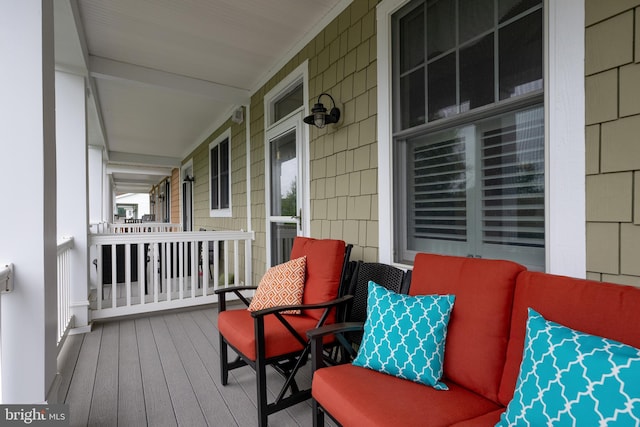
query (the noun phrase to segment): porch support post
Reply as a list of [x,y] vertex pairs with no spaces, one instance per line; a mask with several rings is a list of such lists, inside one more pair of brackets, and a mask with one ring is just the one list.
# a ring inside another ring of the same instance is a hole
[[88,149],[88,169],[89,201],[89,220],[90,224],[98,224],[108,219],[103,216],[103,204],[104,199],[103,192],[105,187],[103,181],[105,178],[103,167],[103,148],[99,146],[90,145]]
[[70,256],[70,281],[71,313],[74,317],[71,333],[88,331],[89,316],[88,285],[89,278],[88,273],[89,258],[88,253],[88,223],[89,219],[87,174],[88,169],[85,78],[81,76],[56,70],[56,129],[57,151],[57,219],[58,237],[74,237],[74,246]]
[[56,375],[56,329],[57,321],[56,274],[57,241],[56,232],[56,167],[53,2],[41,0],[0,1],[0,57],[4,59],[0,72],[0,141],[1,151],[0,176],[2,204],[0,211],[0,259],[14,263],[14,292],[1,296],[2,403],[43,403]]

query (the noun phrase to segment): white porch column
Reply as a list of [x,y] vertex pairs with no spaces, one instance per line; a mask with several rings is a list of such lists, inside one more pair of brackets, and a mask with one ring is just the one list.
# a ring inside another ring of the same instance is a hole
[[15,263],[15,291],[1,297],[2,330],[1,334],[3,403],[43,403],[56,374],[56,326],[57,318],[56,281],[56,171],[53,2],[40,0],[0,1],[0,57],[4,59],[0,71],[0,189],[1,201],[0,216],[0,259]]
[[89,189],[89,218],[90,224],[96,224],[104,221],[103,212],[103,181],[104,177],[103,164],[103,151],[102,147],[96,146],[89,146],[88,153],[88,171],[89,177],[88,181]]
[[74,247],[71,253],[70,291],[71,303],[71,313],[74,317],[73,329],[77,332],[85,331],[89,321],[88,308],[88,273],[89,258],[88,251],[88,189],[87,164],[88,160],[87,149],[86,96],[84,77],[56,70],[56,124],[57,158],[57,237],[74,237]]

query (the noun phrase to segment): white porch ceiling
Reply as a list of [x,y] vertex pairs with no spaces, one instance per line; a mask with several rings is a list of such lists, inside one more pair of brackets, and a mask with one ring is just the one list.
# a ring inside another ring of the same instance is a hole
[[141,167],[141,173],[113,172],[112,177],[119,191],[147,186],[158,181],[158,176],[142,172],[146,166],[161,167],[178,166],[183,158],[236,108],[249,102],[250,96],[257,89],[324,26],[349,4],[350,0],[56,0],[56,58],[59,69],[83,70],[89,78],[89,144],[105,146],[111,166],[133,165]]

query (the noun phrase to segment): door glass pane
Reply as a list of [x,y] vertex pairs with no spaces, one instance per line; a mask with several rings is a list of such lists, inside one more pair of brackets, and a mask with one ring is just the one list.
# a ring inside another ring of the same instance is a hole
[[400,83],[400,89],[402,94],[401,99],[401,122],[402,130],[425,123],[425,89],[424,68],[421,68],[401,78]]
[[297,225],[290,223],[275,223],[271,223],[271,266],[283,263],[289,260],[294,240],[297,234]]
[[494,51],[493,34],[490,34],[468,45],[460,51],[460,110],[463,112],[494,102]]
[[296,151],[296,133],[292,130],[272,140],[270,144],[271,166],[271,215],[276,216],[295,216],[297,207],[297,191],[298,165]]
[[430,121],[451,116],[457,113],[456,92],[456,62],[455,53],[452,53],[428,65],[428,115]]
[[296,86],[290,91],[274,102],[273,106],[274,112],[273,123],[275,123],[303,105],[303,84],[301,83]]
[[427,58],[431,59],[440,55],[453,48],[456,44],[455,17],[455,0],[436,0],[429,5],[427,11]]
[[459,0],[459,43],[462,44],[474,37],[478,36],[494,27],[494,0]]
[[419,65],[423,64],[425,55],[424,44],[424,6],[421,5],[399,21],[400,33],[400,71],[403,73],[412,69]]
[[542,89],[543,84],[542,79],[543,72],[542,67],[543,48],[542,37],[542,10],[537,11],[502,28],[499,32],[499,71],[500,99],[506,99]]

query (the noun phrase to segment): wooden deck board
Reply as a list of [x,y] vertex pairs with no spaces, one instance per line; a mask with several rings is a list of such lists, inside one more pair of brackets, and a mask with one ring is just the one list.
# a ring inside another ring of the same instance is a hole
[[118,379],[119,323],[114,322],[102,324],[102,336],[96,370],[93,396],[89,416],[88,424],[92,426],[117,426],[118,400]]
[[154,337],[152,333],[150,322],[148,318],[142,318],[135,321],[139,350],[141,365],[142,380],[144,393],[147,425],[152,426],[176,426],[177,424],[167,384]]
[[94,388],[95,377],[100,346],[102,331],[102,327],[96,327],[93,331],[85,335],[70,385],[66,400],[67,403],[73,402],[73,407],[70,406],[70,426],[84,426],[88,425],[89,415]]
[[135,322],[131,320],[120,322],[119,362],[118,379],[118,419],[119,425],[124,425],[128,423],[132,425],[146,425],[146,412],[139,409],[145,406],[141,368]]
[[[63,370],[59,395],[70,405],[70,422],[72,426],[97,426],[108,425],[131,426],[228,426],[251,427],[257,425],[255,373],[248,367],[237,369],[230,372],[228,385],[223,387],[220,381],[219,348],[217,328],[217,311],[213,306],[208,307],[96,324],[89,334],[69,337],[62,354],[66,354],[64,363],[60,365]],[[307,401],[269,416],[269,426],[296,427],[312,425],[311,402]],[[269,399],[274,398],[284,380],[270,368],[267,374]],[[307,387],[310,382],[310,364],[306,365],[297,376],[300,387]],[[334,425],[329,419],[326,425]]]

